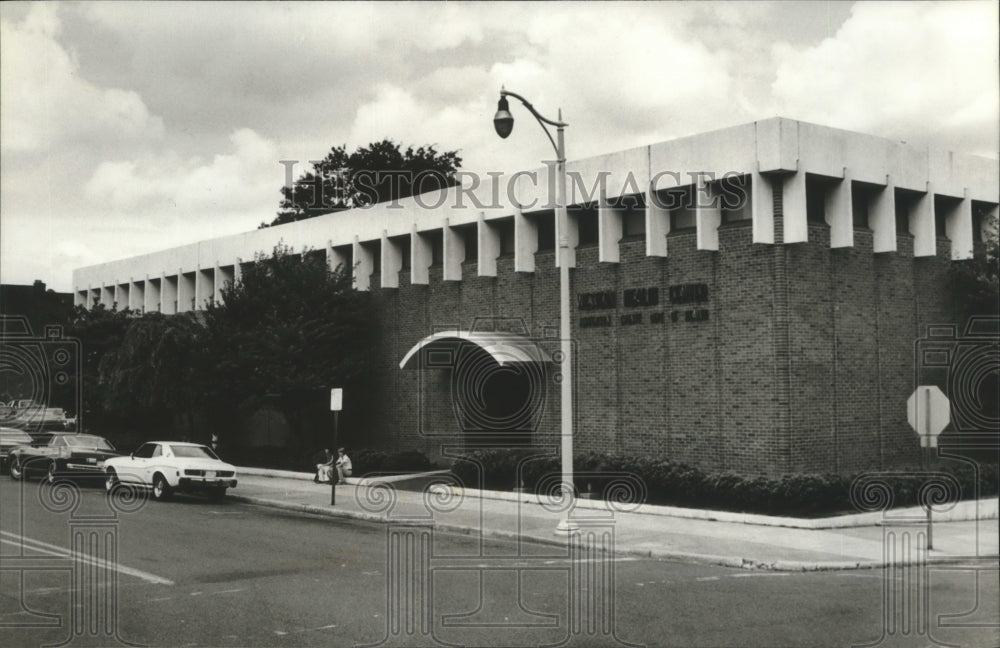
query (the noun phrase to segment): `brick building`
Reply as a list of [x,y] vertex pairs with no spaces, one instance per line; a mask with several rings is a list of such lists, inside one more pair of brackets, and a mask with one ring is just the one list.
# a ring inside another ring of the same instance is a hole
[[[569,163],[572,325],[575,354],[576,449],[664,456],[710,468],[773,474],[795,471],[846,471],[913,461],[920,446],[906,419],[905,403],[915,384],[914,344],[932,324],[964,324],[952,310],[945,279],[950,262],[969,259],[998,211],[998,162],[777,118]],[[558,269],[555,262],[557,231],[549,189],[551,169],[467,181],[463,187],[214,240],[74,271],[76,303],[110,303],[171,313],[198,308],[239,275],[242,264],[281,241],[297,249],[325,251],[329,264],[352,266],[357,290],[372,290],[381,313],[378,407],[366,444],[419,449],[436,456],[444,443],[556,441],[558,433]]]

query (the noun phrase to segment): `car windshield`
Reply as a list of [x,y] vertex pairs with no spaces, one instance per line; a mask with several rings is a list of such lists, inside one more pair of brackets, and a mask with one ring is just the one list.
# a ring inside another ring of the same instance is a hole
[[81,448],[88,448],[104,450],[114,450],[114,447],[106,440],[100,437],[88,435],[78,435],[70,436],[68,435],[64,437],[67,444],[72,447]]
[[218,458],[212,450],[205,446],[187,446],[175,445],[171,447],[175,457],[196,458],[209,458],[218,460]]

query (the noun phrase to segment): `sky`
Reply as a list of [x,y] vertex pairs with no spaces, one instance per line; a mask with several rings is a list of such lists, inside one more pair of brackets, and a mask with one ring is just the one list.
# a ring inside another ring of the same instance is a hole
[[501,85],[526,97],[548,118],[563,110],[569,159],[578,159],[779,115],[959,152],[997,158],[1000,105],[997,1],[978,2],[883,2],[417,3],[230,3],[162,2],[0,3],[0,283],[27,284],[39,278],[56,290],[70,291],[73,269],[248,230],[274,217],[285,177],[281,160],[301,160],[300,170],[338,145],[353,149],[381,139],[459,151],[465,170],[480,173],[536,168],[552,157],[551,145],[519,105],[511,104],[518,125],[508,140],[497,139],[491,123]]

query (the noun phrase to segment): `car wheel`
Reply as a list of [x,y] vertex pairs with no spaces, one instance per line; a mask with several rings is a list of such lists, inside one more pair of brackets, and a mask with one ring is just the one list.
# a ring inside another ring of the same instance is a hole
[[158,473],[154,476],[152,489],[153,493],[153,498],[157,501],[164,501],[170,498],[172,490],[164,476]]
[[109,469],[106,474],[105,485],[105,489],[107,493],[111,493],[119,483],[115,469]]
[[9,461],[9,465],[10,477],[14,480],[19,480],[23,478],[23,471],[20,464],[19,460],[15,457],[11,457]]
[[226,487],[211,487],[206,490],[206,495],[208,499],[213,500],[219,500],[223,499],[226,493],[227,489]]

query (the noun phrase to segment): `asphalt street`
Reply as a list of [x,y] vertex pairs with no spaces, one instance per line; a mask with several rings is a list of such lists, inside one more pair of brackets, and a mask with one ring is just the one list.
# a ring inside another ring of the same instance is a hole
[[[3,475],[0,488],[0,645],[7,647],[54,645],[243,646],[348,646],[360,644],[521,646],[555,644],[570,638],[575,645],[643,644],[650,646],[921,646],[944,644],[987,647],[1000,645],[997,564],[969,563],[901,574],[878,570],[814,572],[756,571],[637,558],[575,562],[565,547],[503,541],[482,541],[477,537],[413,527],[386,525],[339,518],[323,518],[232,502],[179,497],[167,503],[141,502],[135,511],[114,515],[101,488],[81,488],[78,501],[70,489],[53,491],[33,480],[24,487]],[[93,556],[115,545],[113,572],[95,571]],[[408,550],[427,557],[423,563],[401,560]],[[429,553],[420,554],[421,541],[428,542]]]

